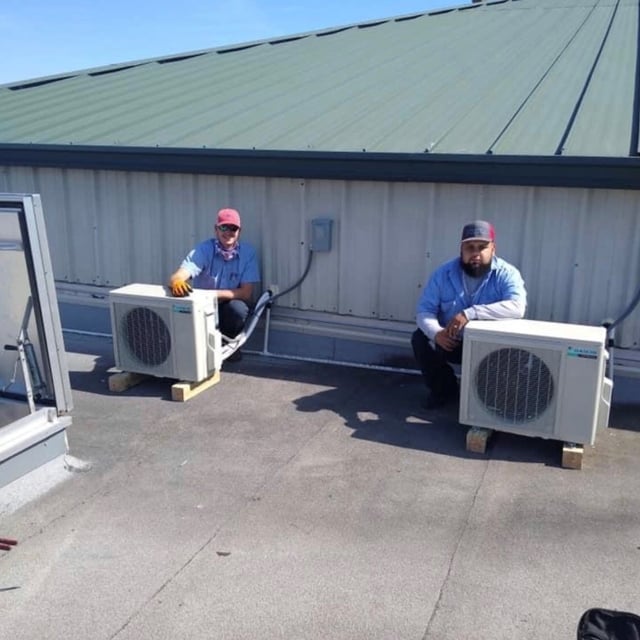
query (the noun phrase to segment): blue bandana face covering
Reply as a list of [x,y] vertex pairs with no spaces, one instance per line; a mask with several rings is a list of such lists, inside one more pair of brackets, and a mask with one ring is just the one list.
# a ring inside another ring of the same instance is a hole
[[229,261],[235,258],[238,254],[238,246],[236,242],[233,247],[229,249],[224,249],[218,240],[216,238],[215,243],[216,253],[222,256],[223,260]]

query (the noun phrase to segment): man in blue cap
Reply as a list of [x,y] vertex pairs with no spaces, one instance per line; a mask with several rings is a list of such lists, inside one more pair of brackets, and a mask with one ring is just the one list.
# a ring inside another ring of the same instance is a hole
[[506,318],[523,318],[526,308],[526,292],[523,279],[517,268],[495,255],[495,231],[493,225],[483,220],[478,220],[465,225],[462,232],[460,255],[438,267],[428,280],[417,306],[417,328],[412,337],[413,352],[422,372],[424,381],[430,393],[423,405],[428,409],[436,409],[458,400],[458,386],[456,377],[450,363],[461,363],[463,330],[469,320],[492,320]]

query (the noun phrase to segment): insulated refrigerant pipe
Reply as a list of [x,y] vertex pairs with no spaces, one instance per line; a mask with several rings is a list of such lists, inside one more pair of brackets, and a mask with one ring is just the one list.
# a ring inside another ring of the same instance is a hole
[[611,323],[606,325],[607,333],[611,333],[614,329],[630,315],[640,301],[640,288],[635,296],[627,307],[618,318]]
[[264,310],[272,299],[272,295],[271,291],[266,291],[259,299],[246,321],[242,331],[237,336],[233,338],[224,337],[226,342],[222,348],[222,359],[225,360],[246,342],[253,332]]
[[609,354],[608,369],[610,379],[613,379],[615,368],[614,359],[615,337],[615,328],[621,323],[631,314],[640,301],[640,288],[635,296],[619,317],[611,322],[607,321],[603,323],[607,333],[607,346]]
[[[262,295],[250,313],[243,329],[235,338],[231,339],[225,336],[225,344],[222,349],[222,357],[223,361],[230,356],[246,342],[251,335],[257,324],[257,323],[265,308],[270,308],[275,300],[299,287],[308,275],[311,266],[313,254],[313,250],[310,249],[306,266],[302,275],[295,283],[283,291],[275,295],[269,290]],[[269,323],[269,313],[267,319],[267,331]]]
[[[222,348],[223,360],[227,358],[247,341],[254,330],[263,312],[267,308],[267,315],[265,321],[265,333],[262,351],[249,350],[248,353],[304,362],[324,364],[396,373],[403,373],[415,375],[420,375],[420,371],[413,369],[407,369],[382,365],[369,364],[290,355],[268,352],[268,344],[270,328],[270,309],[275,300],[300,286],[308,274],[312,263],[313,250],[310,250],[306,266],[302,276],[292,285],[283,291],[274,295],[271,291],[267,291],[261,296],[248,317],[242,332],[233,339],[228,339],[228,343]],[[113,334],[70,329],[63,329],[63,333],[113,339]]]

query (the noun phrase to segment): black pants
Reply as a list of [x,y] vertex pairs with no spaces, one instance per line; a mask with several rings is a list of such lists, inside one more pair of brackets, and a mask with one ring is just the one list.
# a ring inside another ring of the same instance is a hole
[[422,331],[418,329],[414,333],[411,340],[415,357],[420,367],[425,384],[432,394],[444,398],[454,397],[457,393],[457,379],[453,369],[449,363],[461,364],[462,358],[462,343],[452,351],[446,351],[437,345],[433,345]]
[[249,306],[242,300],[232,300],[222,301],[218,303],[219,322],[219,327],[222,334],[230,338],[236,337],[241,331],[249,313]]

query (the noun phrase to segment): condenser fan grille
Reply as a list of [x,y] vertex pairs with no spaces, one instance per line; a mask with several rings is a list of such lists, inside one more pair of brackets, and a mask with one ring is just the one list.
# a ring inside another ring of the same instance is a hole
[[500,348],[486,355],[476,368],[474,381],[476,393],[486,410],[503,420],[513,423],[526,423],[537,419],[550,405],[554,396],[554,382],[551,372],[543,360],[530,351],[517,348]]
[[125,342],[132,356],[145,365],[150,366],[158,366],[166,361],[171,351],[171,337],[169,329],[163,319],[154,311],[146,307],[136,307],[125,313],[121,320]]

